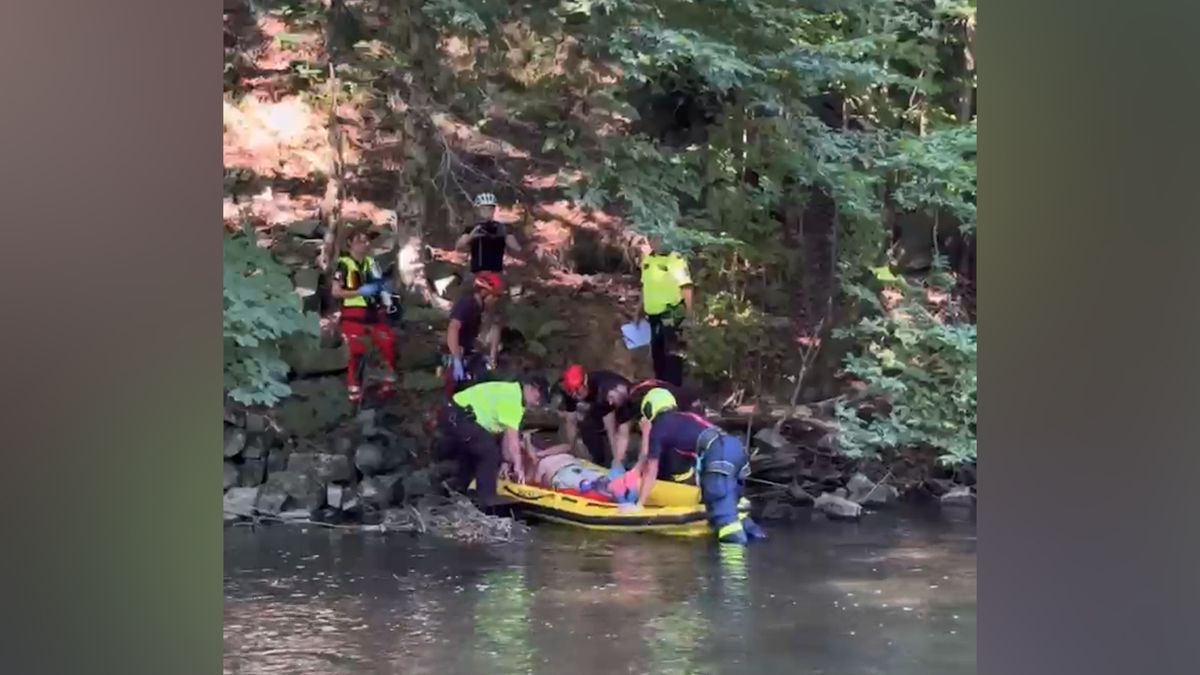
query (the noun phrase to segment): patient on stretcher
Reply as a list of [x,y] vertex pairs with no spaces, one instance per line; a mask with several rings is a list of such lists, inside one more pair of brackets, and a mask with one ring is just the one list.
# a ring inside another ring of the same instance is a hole
[[569,494],[578,495],[594,500],[618,503],[636,502],[640,476],[635,472],[607,472],[570,454],[570,447],[566,444],[559,444],[539,449],[533,442],[530,434],[524,434],[523,439],[523,450],[522,457],[525,464],[525,475],[532,478],[531,482],[537,486]]

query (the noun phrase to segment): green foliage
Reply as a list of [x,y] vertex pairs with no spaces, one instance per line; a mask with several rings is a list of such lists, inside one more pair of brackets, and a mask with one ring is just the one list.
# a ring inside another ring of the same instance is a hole
[[[975,226],[975,124],[958,124],[952,98],[975,78],[960,69],[965,26],[976,19],[971,0],[826,0],[801,4],[786,0],[569,0],[513,4],[499,0],[424,0],[417,3],[354,3],[361,30],[345,40],[355,48],[337,63],[337,100],[382,101],[420,91],[429,95],[430,114],[451,110],[468,123],[484,123],[493,111],[542,131],[539,150],[561,165],[560,183],[579,205],[622,213],[640,233],[659,235],[677,249],[690,251],[704,306],[701,320],[687,332],[694,372],[710,380],[755,378],[759,361],[776,365],[792,355],[789,341],[774,338],[767,310],[795,306],[797,285],[791,271],[835,262],[842,284],[881,263],[891,242],[885,216],[890,210],[925,212],[971,231]],[[907,444],[935,445],[951,459],[973,456],[974,328],[937,318],[907,290],[901,314],[883,312],[875,292],[851,283],[844,288],[869,314],[849,331],[864,347],[847,361],[847,370],[894,400],[886,421],[842,411],[843,446],[852,453]],[[796,227],[782,228],[781,213],[799,213],[820,192],[834,201],[834,261],[805,260],[794,246]],[[530,353],[547,363],[563,355],[549,353],[564,328],[544,323],[547,307],[510,312],[510,326],[524,333]],[[429,53],[440,40],[457,36],[476,59],[473,72],[452,72]],[[293,31],[331,20],[320,2],[284,2]],[[243,367],[243,379],[281,383],[283,371],[264,356]],[[300,63],[294,69],[318,99],[326,94],[328,69]],[[409,322],[442,325],[445,317],[409,315]]]
[[284,267],[275,261],[268,251],[257,246],[252,235],[226,235],[223,249],[224,287],[224,387],[226,395],[238,403],[272,405],[292,392],[286,381],[289,369],[281,354],[283,340],[293,337],[315,338],[320,332],[315,314],[305,312]]
[[[570,330],[570,324],[563,320],[545,318],[557,314],[545,308],[523,304],[513,304],[509,309],[506,323],[508,328],[518,331],[523,336],[526,350],[532,355],[544,361],[552,354],[551,346],[562,343],[562,336]],[[555,357],[562,356],[556,353]]]
[[836,412],[840,430],[839,447],[852,458],[883,449],[932,446],[941,452],[940,460],[953,465],[976,458],[976,326],[952,320],[935,313],[926,299],[927,292],[945,292],[935,284],[910,282],[893,276],[883,268],[876,273],[898,299],[890,306],[881,302],[876,290],[856,283],[845,288],[868,308],[868,314],[852,328],[835,331],[836,337],[851,337],[862,344],[862,349],[845,357],[845,372],[867,384],[870,393],[886,400],[890,405],[864,414],[841,405]]
[[779,364],[784,358],[783,341],[772,330],[767,316],[752,303],[728,291],[721,291],[708,296],[698,316],[703,318],[685,328],[686,353],[691,373],[697,377],[710,382],[733,380],[745,385],[756,381],[764,365]]
[[969,125],[935,131],[922,138],[911,134],[903,135],[894,141],[892,152],[880,165],[893,173],[896,183],[891,195],[898,205],[907,211],[945,212],[955,216],[962,224],[964,231],[973,231],[976,221],[976,207],[974,201],[976,186],[976,125],[974,121]]

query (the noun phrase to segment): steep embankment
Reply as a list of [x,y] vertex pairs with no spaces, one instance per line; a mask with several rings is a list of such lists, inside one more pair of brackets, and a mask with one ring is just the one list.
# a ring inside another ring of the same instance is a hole
[[[247,228],[290,269],[297,290],[310,310],[322,313],[322,337],[316,348],[298,345],[288,353],[296,394],[272,411],[227,412],[225,486],[237,511],[249,504],[268,514],[297,509],[310,513],[378,511],[400,501],[433,493],[450,467],[437,463],[428,424],[437,389],[438,346],[445,326],[444,302],[455,295],[464,255],[450,249],[469,213],[469,198],[482,190],[496,193],[504,205],[498,217],[513,224],[526,248],[512,261],[513,303],[502,369],[557,371],[567,360],[613,369],[634,377],[650,375],[647,354],[630,354],[620,343],[618,325],[635,313],[636,283],[626,252],[637,242],[619,215],[581,209],[566,198],[558,184],[559,163],[542,149],[536,129],[509,118],[499,104],[481,121],[467,123],[446,109],[432,113],[403,101],[368,99],[352,93],[329,95],[303,77],[326,62],[325,34],[318,28],[292,22],[278,14],[253,14],[241,4],[227,13],[226,43],[234,52],[224,105],[225,227]],[[345,353],[328,300],[323,250],[344,226],[368,227],[378,234],[375,253],[415,275],[405,323],[398,329],[399,365],[404,374],[399,395],[356,421],[346,402],[343,381]],[[951,490],[950,475],[933,467],[932,456],[859,464],[830,452],[829,402],[796,410],[798,420],[759,436],[754,485],[773,495],[766,516],[791,517],[828,491],[845,490],[843,496],[878,505],[899,496],[889,486],[872,490],[874,480],[937,495]],[[736,429],[754,431],[772,416],[743,399],[741,409],[717,413]],[[425,182],[414,199],[414,167],[427,160]],[[451,40],[442,46],[449,64],[463,59]],[[708,403],[716,410],[729,392],[713,390]],[[805,289],[805,298],[820,296],[820,289]]]

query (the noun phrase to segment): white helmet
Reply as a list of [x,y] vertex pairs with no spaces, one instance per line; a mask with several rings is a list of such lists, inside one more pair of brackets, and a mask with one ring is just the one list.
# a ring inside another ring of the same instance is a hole
[[497,201],[495,195],[491,193],[481,193],[474,198],[474,207],[487,206],[497,206]]

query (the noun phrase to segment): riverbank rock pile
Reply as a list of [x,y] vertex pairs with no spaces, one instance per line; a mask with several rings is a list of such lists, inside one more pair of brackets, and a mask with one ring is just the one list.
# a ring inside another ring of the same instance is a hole
[[752,472],[748,492],[762,520],[793,520],[816,515],[837,520],[855,520],[872,511],[902,502],[937,503],[944,509],[956,512],[974,508],[976,497],[974,465],[951,468],[939,464],[935,453],[907,452],[879,459],[853,459],[834,453],[835,441],[827,429],[788,429],[788,434],[767,426],[752,436]]
[[227,411],[224,430],[223,467],[225,520],[261,518],[293,520],[382,522],[389,509],[442,493],[441,482],[452,473],[453,463],[431,463],[429,448],[407,434],[390,430],[404,428],[399,424],[383,424],[375,410],[366,410],[350,421],[318,436],[298,435],[280,424],[279,418],[248,411]]

